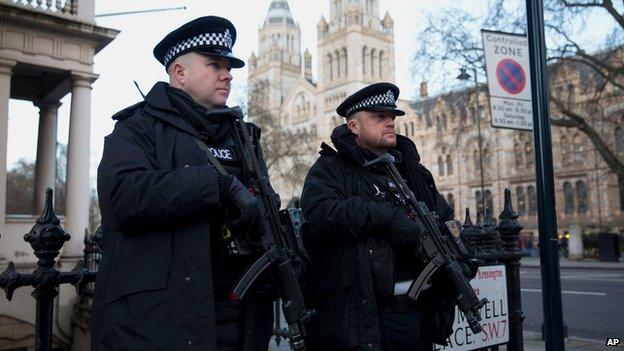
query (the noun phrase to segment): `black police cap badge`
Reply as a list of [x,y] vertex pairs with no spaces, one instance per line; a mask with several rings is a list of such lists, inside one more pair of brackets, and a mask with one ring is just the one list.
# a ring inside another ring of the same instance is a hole
[[244,66],[244,62],[233,55],[232,48],[236,39],[236,30],[233,24],[228,20],[224,18],[215,16],[207,16],[198,18],[183,25],[166,36],[155,46],[153,53],[156,59],[163,64],[166,68],[179,56],[192,51],[222,57],[229,59],[233,68],[240,68]]

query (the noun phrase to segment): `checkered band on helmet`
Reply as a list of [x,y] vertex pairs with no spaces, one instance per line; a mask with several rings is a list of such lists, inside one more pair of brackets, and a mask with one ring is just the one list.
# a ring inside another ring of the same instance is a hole
[[175,58],[180,53],[189,49],[200,46],[220,46],[230,52],[232,48],[232,36],[227,28],[224,33],[218,33],[214,32],[208,33],[203,33],[184,40],[174,45],[166,51],[163,60],[164,65],[166,68],[173,58]]
[[364,108],[372,106],[389,105],[395,107],[395,99],[394,94],[389,89],[386,93],[377,95],[371,96],[357,103],[346,109],[345,114],[348,116],[354,111],[363,109]]

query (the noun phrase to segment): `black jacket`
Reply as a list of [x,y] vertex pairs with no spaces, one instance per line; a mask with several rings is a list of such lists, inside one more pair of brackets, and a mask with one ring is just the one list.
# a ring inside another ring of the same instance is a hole
[[98,171],[98,190],[102,221],[104,253],[97,278],[93,308],[92,350],[212,350],[216,349],[215,316],[211,251],[211,216],[219,207],[218,175],[204,151],[198,147],[194,139],[199,137],[195,129],[180,117],[180,112],[171,103],[166,92],[167,83],[157,83],[143,101],[112,116],[117,122],[114,130],[105,140],[103,156]]
[[[305,181],[301,201],[306,221],[304,225],[304,239],[312,260],[305,288],[307,303],[318,311],[307,327],[309,343],[314,349],[341,349],[345,348],[378,349],[379,342],[378,306],[373,285],[378,283],[372,276],[379,277],[379,265],[372,266],[373,261],[379,262],[380,257],[388,254],[388,244],[379,239],[388,234],[386,228],[395,211],[387,199],[376,196],[377,190],[373,186],[376,176],[373,171],[361,167],[362,163],[375,157],[371,152],[358,146],[353,135],[344,124],[334,129],[331,137],[337,152],[326,145],[322,145],[321,155],[312,167]],[[420,162],[420,158],[413,142],[405,137],[397,135],[397,145],[393,152],[402,158],[399,170],[418,199],[424,202],[443,219],[452,218],[452,211],[442,196],[437,191],[431,174]],[[390,268],[392,260],[386,257],[387,265],[381,264],[381,269]]]

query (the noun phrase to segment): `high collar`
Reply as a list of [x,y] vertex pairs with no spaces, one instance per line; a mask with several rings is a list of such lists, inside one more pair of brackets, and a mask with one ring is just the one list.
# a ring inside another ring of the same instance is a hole
[[181,113],[171,102],[167,94],[166,90],[169,85],[164,82],[157,82],[148,93],[145,97],[146,106],[145,107],[145,112],[156,118],[164,121],[198,138],[198,133],[190,124],[180,117]]

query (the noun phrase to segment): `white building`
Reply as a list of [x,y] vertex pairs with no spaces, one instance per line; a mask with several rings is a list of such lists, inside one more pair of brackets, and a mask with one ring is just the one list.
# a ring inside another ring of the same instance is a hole
[[[99,76],[93,72],[93,57],[115,38],[119,31],[97,26],[95,22],[95,0],[0,0],[0,262],[0,270],[4,270],[8,261],[14,261],[19,271],[33,272],[37,258],[22,237],[34,224],[43,206],[46,187],[55,188],[57,113],[62,98],[71,92],[71,105],[68,150],[65,230],[73,236],[61,251],[60,261],[63,270],[70,270],[83,255],[83,237],[88,224],[89,212],[91,85]],[[35,213],[31,215],[6,215],[6,199],[7,148],[9,109],[9,98],[30,101],[39,109],[35,183]],[[0,297],[0,350],[15,349],[31,349],[34,345],[35,300],[30,296],[31,288],[21,288],[16,291],[12,302]],[[56,307],[55,342],[59,345],[67,346],[75,328],[70,322],[75,296],[71,287],[61,289]]]
[[[251,95],[258,94],[258,88],[265,97],[262,105],[278,117],[282,126],[309,133],[315,137],[313,143],[318,146],[322,140],[328,142],[333,128],[343,122],[343,118],[336,114],[335,109],[342,100],[366,85],[381,81],[395,82],[395,69],[393,20],[388,13],[380,17],[378,0],[336,0],[331,2],[329,20],[322,16],[317,26],[318,45],[317,50],[318,79],[314,80],[312,76],[312,57],[307,49],[301,54],[300,28],[293,18],[286,0],[273,0],[258,34],[258,54],[252,53],[249,59],[249,70],[248,83],[251,103]],[[273,180],[274,185],[284,200],[299,195],[301,184],[288,184]],[[399,104],[406,106],[410,103],[402,99]],[[311,157],[308,167],[314,161]]]
[[[311,154],[304,164],[308,167],[315,161],[321,140],[327,142],[334,127],[345,121],[335,113],[335,108],[349,95],[368,84],[382,81],[395,82],[395,66],[393,20],[388,13],[380,17],[378,0],[331,0],[329,22],[322,16],[317,26],[317,79],[312,78],[312,58],[307,49],[301,54],[300,29],[290,11],[286,0],[273,0],[258,34],[258,54],[252,53],[249,59],[249,76],[250,106],[255,100],[278,118],[280,127],[310,134],[309,142],[313,143]],[[529,236],[535,236],[537,227],[537,207],[532,136],[530,132],[492,128],[488,95],[485,86],[480,87],[478,97],[474,88],[447,92],[434,96],[428,96],[427,82],[420,84],[420,97],[415,101],[400,99],[396,103],[407,115],[396,119],[397,132],[412,139],[416,144],[424,165],[432,171],[439,190],[454,208],[457,217],[461,218],[466,207],[477,210],[482,196],[486,205],[496,215],[502,211],[505,187],[511,189],[514,205]],[[616,176],[607,166],[585,134],[574,128],[552,127],[552,133],[559,222],[562,231],[579,224],[590,231],[624,231],[624,205]],[[624,160],[624,109],[621,102],[622,92],[609,83],[599,104],[605,113],[589,120],[618,158]],[[568,94],[573,108],[580,108],[593,100],[597,79],[586,67],[551,65],[550,82],[553,95]],[[285,202],[300,195],[304,178],[285,180],[272,174],[272,184]],[[484,171],[483,192],[481,186],[476,116],[478,112],[481,124]],[[624,58],[621,47],[611,59],[621,62]],[[282,174],[292,172],[296,165],[286,164]],[[559,115],[556,107],[551,106],[551,116]],[[403,91],[401,97],[409,97],[413,93]]]

